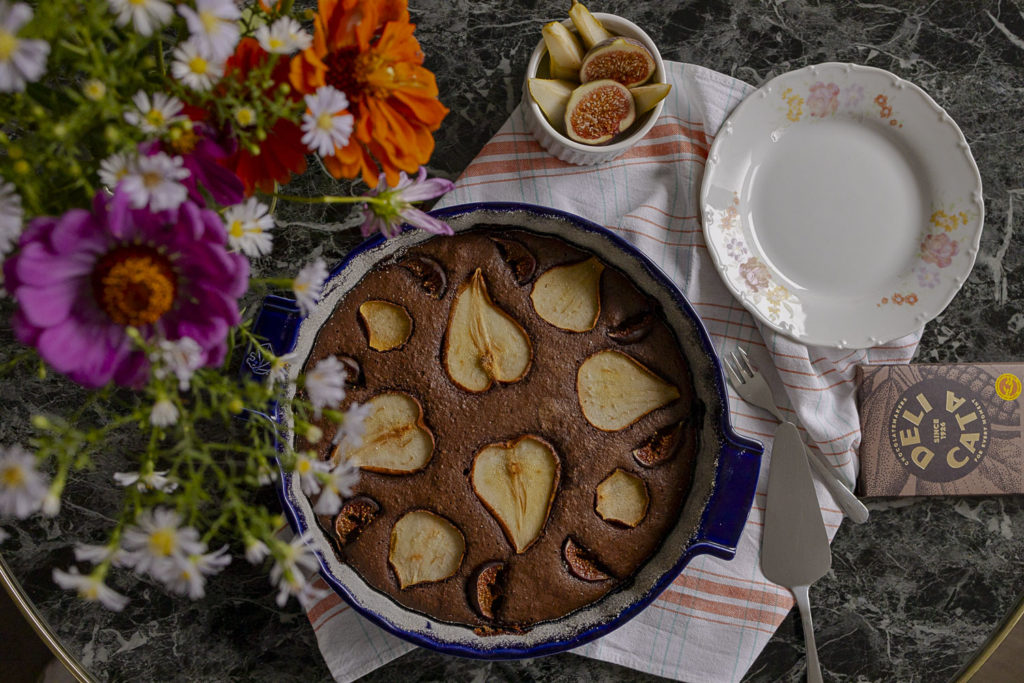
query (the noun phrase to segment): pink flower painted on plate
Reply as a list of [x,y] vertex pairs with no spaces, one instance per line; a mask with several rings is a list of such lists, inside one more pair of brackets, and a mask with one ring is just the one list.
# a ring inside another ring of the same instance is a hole
[[812,116],[825,117],[835,113],[838,105],[838,97],[840,90],[838,86],[834,83],[828,83],[818,82],[809,87],[809,95],[806,102]]
[[770,277],[767,267],[756,257],[752,256],[738,267],[741,276],[749,288],[755,292],[759,291],[767,287],[770,283]]
[[921,244],[922,254],[922,260],[937,265],[940,269],[950,265],[954,256],[958,253],[959,244],[944,233],[940,233],[935,235],[927,235]]

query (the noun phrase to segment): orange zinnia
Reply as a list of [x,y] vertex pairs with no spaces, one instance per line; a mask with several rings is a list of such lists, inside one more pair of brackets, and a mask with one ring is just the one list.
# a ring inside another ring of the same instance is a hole
[[292,59],[290,76],[292,84],[299,92],[309,94],[326,84],[346,93],[355,122],[353,133],[347,145],[323,160],[334,177],[362,178],[369,186],[375,186],[382,170],[390,186],[398,185],[400,171],[414,173],[429,160],[434,148],[433,133],[449,110],[437,100],[438,91],[434,75],[422,66],[423,55],[413,33],[415,26],[409,23],[406,0],[321,0],[315,23],[315,34],[312,46]]

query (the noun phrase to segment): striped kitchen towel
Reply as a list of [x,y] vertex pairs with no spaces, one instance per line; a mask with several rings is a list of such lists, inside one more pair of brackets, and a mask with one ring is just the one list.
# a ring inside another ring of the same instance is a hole
[[[860,433],[854,394],[854,372],[857,364],[910,362],[921,333],[871,349],[855,351],[806,347],[761,326],[727,291],[709,256],[700,224],[699,194],[705,161],[714,135],[729,113],[754,88],[733,78],[689,64],[665,62],[672,89],[660,119],[644,140],[614,161],[596,166],[572,166],[549,156],[529,134],[522,105],[476,157],[441,204],[446,206],[477,201],[512,201],[538,204],[571,212],[607,227],[640,248],[676,282],[703,320],[720,355],[743,345],[785,404],[780,408],[804,426],[806,439],[850,482],[855,480]],[[793,605],[792,593],[766,580],[758,564],[767,471],[776,421],[730,392],[733,425],[740,434],[766,443],[758,492],[733,561],[699,555],[652,605],[620,629],[575,651],[580,654],[685,681],[736,681],[743,676]],[[360,618],[333,594],[309,608],[309,617],[330,670],[338,680],[352,680],[413,648]],[[817,492],[830,539],[844,517],[826,489],[819,483]]]

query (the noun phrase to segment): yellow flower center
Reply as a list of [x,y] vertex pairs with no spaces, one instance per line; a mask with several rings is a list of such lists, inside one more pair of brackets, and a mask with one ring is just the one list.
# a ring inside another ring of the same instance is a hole
[[97,79],[93,79],[86,82],[83,88],[83,92],[87,98],[94,101],[98,101],[104,97],[106,90],[105,84]]
[[243,226],[242,221],[236,219],[232,221],[229,227],[229,232],[231,236],[237,238],[241,238],[244,234],[244,230]]
[[255,112],[250,108],[244,107],[239,109],[235,113],[235,119],[238,124],[244,127],[251,125],[256,120]]
[[333,116],[329,113],[326,112],[319,115],[316,120],[317,126],[321,130],[329,132],[333,126]]
[[174,530],[166,528],[162,528],[151,534],[148,542],[149,548],[154,555],[163,556],[169,556],[174,552],[176,545],[176,539]]
[[307,474],[311,469],[312,465],[309,460],[300,460],[297,465],[297,471],[302,475]]
[[278,50],[283,48],[285,43],[279,38],[275,37],[271,37],[268,42],[269,47],[273,50]]
[[184,126],[174,129],[171,136],[170,145],[174,151],[180,154],[188,154],[193,152],[198,141],[198,137],[190,123],[186,121]]
[[101,309],[117,324],[127,326],[142,326],[154,323],[170,310],[174,302],[177,288],[177,278],[167,258],[152,248],[141,246],[118,247],[100,259],[91,275],[94,295]]
[[165,119],[163,112],[158,109],[152,109],[145,114],[145,121],[155,128],[158,128],[164,125]]
[[19,43],[19,39],[12,33],[0,28],[0,62],[4,62],[8,61],[13,53],[17,50]]
[[200,21],[206,33],[213,33],[218,27],[221,19],[208,10],[203,10],[198,13]]
[[6,488],[11,489],[21,486],[24,482],[25,478],[22,469],[19,467],[8,467],[0,471],[0,482],[2,482]]
[[95,583],[91,583],[87,586],[85,586],[79,591],[82,598],[88,601],[94,601],[98,599],[99,591],[99,586]]
[[194,74],[205,75],[208,69],[208,61],[201,56],[197,55],[191,59],[188,64],[189,68]]

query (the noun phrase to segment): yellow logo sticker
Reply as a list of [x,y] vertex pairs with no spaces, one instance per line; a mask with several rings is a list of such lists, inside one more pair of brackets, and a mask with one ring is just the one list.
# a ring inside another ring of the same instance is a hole
[[1017,399],[1020,395],[1022,391],[1022,382],[1017,376],[1011,373],[1003,373],[996,379],[995,386],[996,391],[999,397],[1005,400],[1009,401]]

